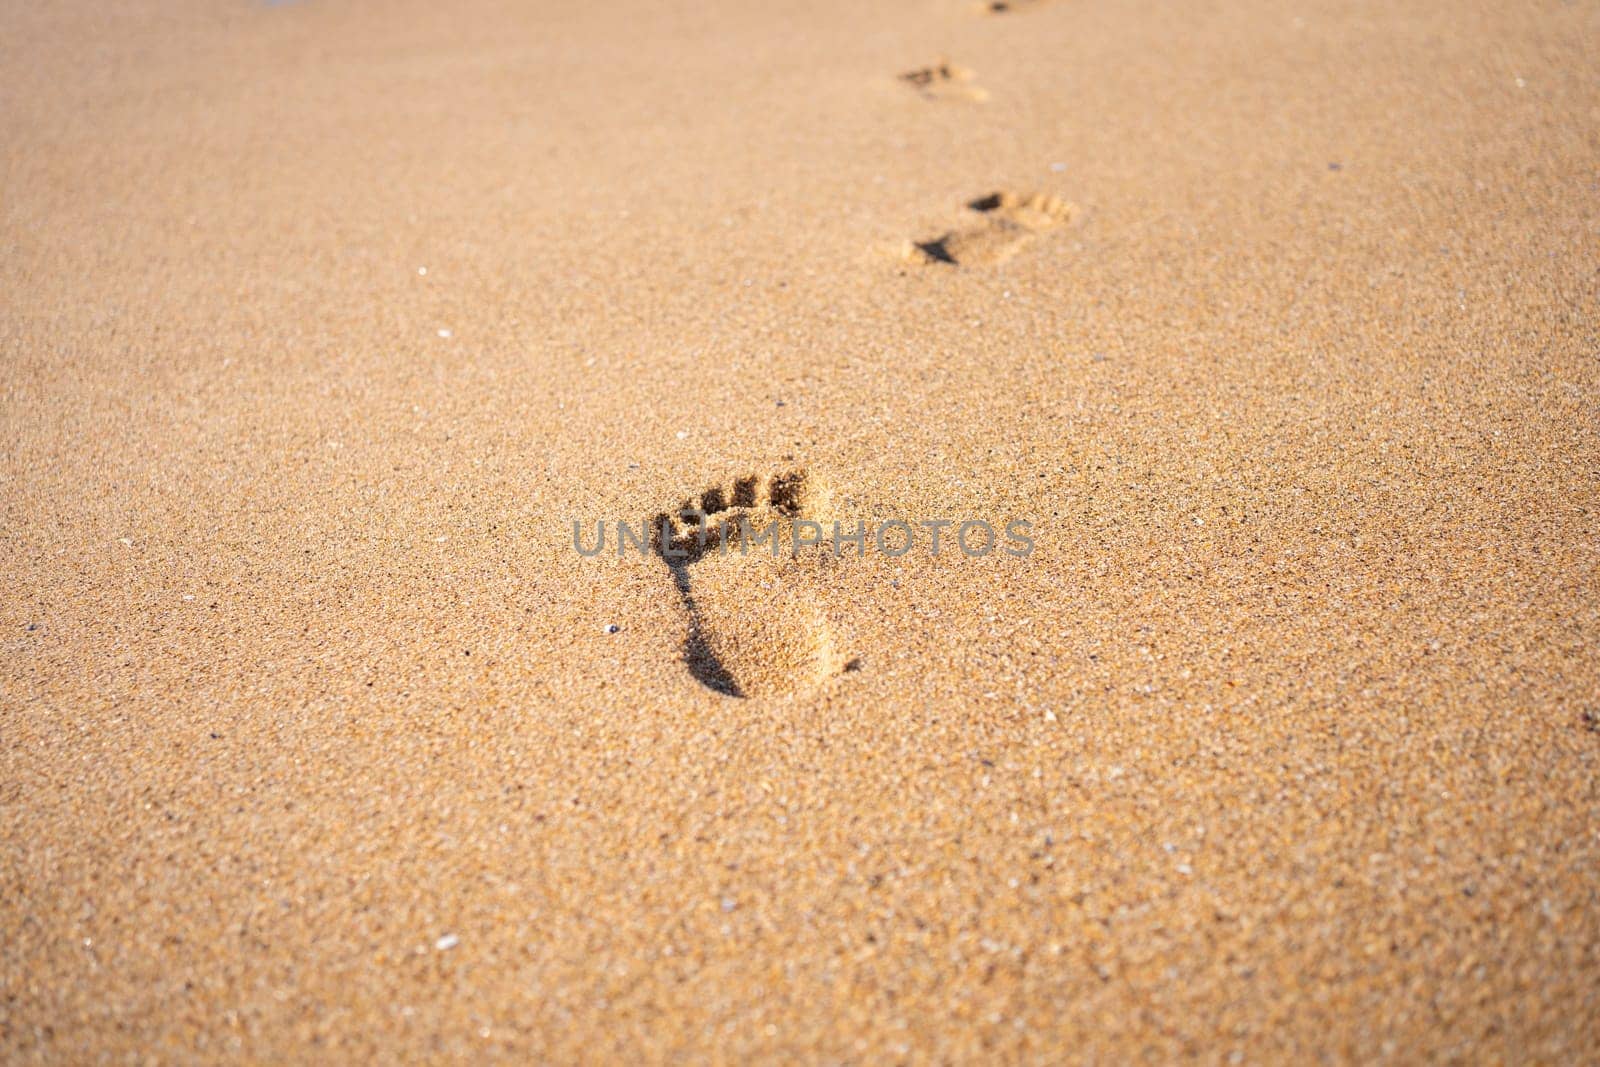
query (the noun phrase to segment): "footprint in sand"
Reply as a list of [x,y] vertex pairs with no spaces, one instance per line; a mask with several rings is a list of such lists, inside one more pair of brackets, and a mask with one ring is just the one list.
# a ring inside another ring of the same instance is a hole
[[1005,262],[1041,234],[1065,225],[1077,215],[1077,207],[1052,195],[1035,193],[1026,195],[1002,191],[969,202],[966,208],[983,216],[981,220],[933,239],[914,243],[909,253],[930,262],[957,265],[991,265]]
[[1015,13],[1041,8],[1052,0],[986,0],[976,8],[981,13],[987,15],[995,15]]
[[769,477],[749,477],[709,489],[652,522],[656,551],[666,564],[688,613],[689,631],[684,644],[685,665],[698,681],[717,692],[742,697],[781,695],[813,686],[847,667],[836,651],[820,605],[825,601],[827,571],[835,565],[830,542],[795,550],[796,525],[810,538],[831,535],[831,524],[824,531],[820,517],[827,512],[827,494],[817,481],[801,471]]
[[938,64],[905,72],[898,76],[900,80],[915,88],[920,94],[931,99],[961,99],[981,102],[990,98],[987,91],[972,84],[973,72],[953,64],[946,60],[941,60]]

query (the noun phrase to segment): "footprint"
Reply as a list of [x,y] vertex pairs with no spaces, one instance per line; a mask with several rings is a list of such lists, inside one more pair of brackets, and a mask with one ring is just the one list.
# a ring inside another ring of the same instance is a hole
[[1051,0],[986,0],[977,7],[981,13],[988,15],[995,15],[1021,12],[1042,7],[1051,2]]
[[[690,619],[683,655],[690,673],[708,688],[737,697],[782,695],[817,684],[845,669],[819,605],[825,601],[827,572],[835,565],[830,543],[794,550],[796,523],[820,522],[827,509],[827,494],[816,480],[801,471],[766,477],[749,477],[711,488],[652,521],[655,549],[668,567]],[[802,525],[802,532],[814,535],[816,530]]]
[[963,99],[982,102],[989,98],[988,91],[971,84],[973,72],[941,59],[938,64],[905,72],[899,75],[900,80],[913,87],[925,96],[934,99]]
[[1078,212],[1077,206],[1051,195],[1038,193],[1026,195],[1002,191],[969,202],[966,208],[983,216],[982,220],[930,240],[915,243],[910,254],[922,256],[926,261],[956,265],[987,265],[1005,262],[1041,234],[1070,222]]

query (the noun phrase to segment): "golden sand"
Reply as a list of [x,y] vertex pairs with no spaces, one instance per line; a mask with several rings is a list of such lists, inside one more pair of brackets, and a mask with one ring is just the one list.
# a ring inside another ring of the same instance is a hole
[[[1151,1061],[1589,1061],[1600,1044],[1600,373],[1596,265],[1600,248],[1600,10],[1592,3],[882,3],[129,3],[8,4],[0,37],[0,552],[0,1060]],[[774,521],[1030,523],[1032,553],[703,555],[574,551],[573,520],[642,523],[720,489],[713,510]],[[773,493],[793,473],[828,502]]]

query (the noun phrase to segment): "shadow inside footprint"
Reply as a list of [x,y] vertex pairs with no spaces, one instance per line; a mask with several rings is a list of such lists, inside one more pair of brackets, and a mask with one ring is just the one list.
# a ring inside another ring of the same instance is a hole
[[722,663],[701,632],[697,625],[692,625],[684,650],[686,664],[692,676],[708,688],[723,694],[735,697],[745,696],[730,672]]
[[716,692],[737,697],[780,695],[810,686],[840,671],[827,622],[821,613],[822,573],[830,562],[821,550],[809,547],[795,551],[795,524],[815,520],[824,499],[815,483],[801,472],[769,478],[747,478],[708,490],[652,521],[653,546],[667,567],[686,610],[689,626],[683,647],[684,663],[694,679]]
[[[690,673],[695,679],[714,691],[736,697],[744,696],[732,674],[723,664],[701,629],[698,609],[691,592],[688,569],[688,559],[674,559],[662,550],[658,539],[657,549],[669,569],[675,585],[690,615],[690,629],[684,643],[684,659]],[[664,515],[657,518],[655,525],[658,531],[665,520],[670,525],[670,518]]]
[[916,243],[916,247],[931,261],[954,265],[958,262],[947,246],[948,236],[928,241]]

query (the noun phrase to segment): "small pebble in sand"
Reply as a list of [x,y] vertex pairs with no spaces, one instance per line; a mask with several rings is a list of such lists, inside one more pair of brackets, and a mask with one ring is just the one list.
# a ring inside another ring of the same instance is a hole
[[436,951],[446,951],[456,947],[459,943],[459,939],[457,935],[451,934],[446,934],[438,939],[435,944]]
[[605,634],[614,634],[620,631],[621,628],[618,624],[611,623],[604,625],[603,630]]
[[420,266],[416,269],[419,276],[426,276],[428,272],[426,266]]
[[445,328],[440,328],[437,332],[439,337],[446,340],[452,336],[452,330]]

